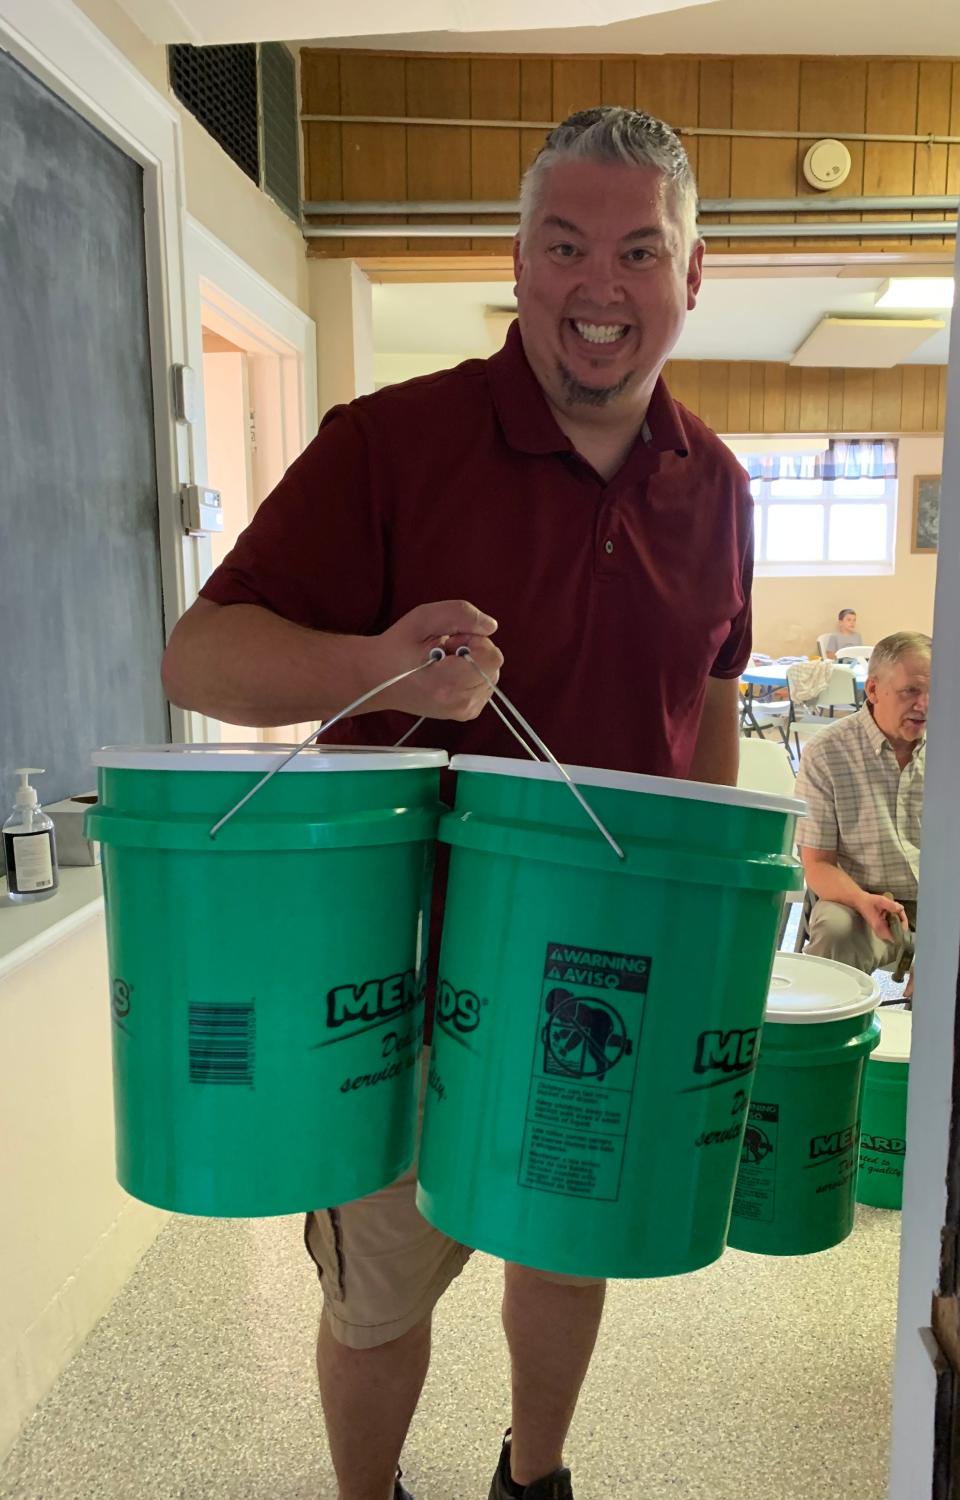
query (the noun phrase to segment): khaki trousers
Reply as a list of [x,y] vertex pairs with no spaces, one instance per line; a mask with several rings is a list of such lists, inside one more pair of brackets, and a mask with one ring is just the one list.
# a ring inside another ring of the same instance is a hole
[[[843,963],[867,973],[895,963],[899,950],[898,944],[878,938],[862,917],[850,907],[836,902],[818,900],[812,911],[809,924],[809,936],[804,951],[808,954],[827,958]],[[917,907],[915,902],[904,901],[903,905],[913,931],[916,927]]]

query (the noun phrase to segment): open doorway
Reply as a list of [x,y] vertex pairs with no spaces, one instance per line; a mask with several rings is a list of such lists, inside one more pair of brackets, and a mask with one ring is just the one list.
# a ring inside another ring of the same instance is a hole
[[[315,329],[312,320],[284,299],[198,225],[190,223],[187,243],[195,280],[195,304],[202,359],[202,397],[195,427],[197,479],[222,493],[224,530],[199,540],[199,583],[223,561],[257,510],[316,431]],[[308,723],[264,728],[208,720],[206,738],[277,743],[303,739],[313,725]]]

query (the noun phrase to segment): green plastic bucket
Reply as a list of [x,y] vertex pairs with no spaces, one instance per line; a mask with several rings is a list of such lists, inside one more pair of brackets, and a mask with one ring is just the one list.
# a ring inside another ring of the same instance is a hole
[[826,959],[805,954],[778,953],[775,961],[730,1224],[729,1246],[741,1250],[773,1255],[801,1255],[821,1251],[840,1243],[852,1231],[865,1066],[881,1035],[875,1013],[879,993],[874,980],[854,968]]
[[99,802],[86,816],[86,833],[101,842],[111,984],[118,1181],[133,1196],[163,1208],[202,1216],[265,1216],[335,1205],[375,1191],[406,1171],[414,1155],[422,1017],[422,971],[443,751],[307,748],[277,775],[211,839],[210,828],[294,747],[281,745],[177,745],[98,750]]
[[621,862],[552,769],[539,763],[459,756],[456,809],[442,818],[439,835],[451,852],[418,1194],[420,1213],[459,1242],[529,1266],[571,1275],[633,1277],[677,1274],[713,1262],[723,1249],[783,895],[801,883],[791,846],[800,802],[731,789],[574,767],[569,772],[626,853]]
[[867,1066],[863,1103],[857,1200],[868,1205],[891,1209],[902,1208],[903,1172],[906,1144],[907,1096],[912,1032],[912,1014],[886,1009],[878,1015],[881,1033],[880,1041]]

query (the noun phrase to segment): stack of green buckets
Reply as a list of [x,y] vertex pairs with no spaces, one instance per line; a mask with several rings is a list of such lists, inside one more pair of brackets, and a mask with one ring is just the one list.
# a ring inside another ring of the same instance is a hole
[[[781,955],[770,981],[785,894],[803,884],[792,850],[798,801],[740,790],[574,767],[569,772],[624,853],[620,860],[549,765],[505,759],[457,757],[457,806],[442,810],[438,794],[443,752],[319,747],[296,757],[212,839],[210,830],[290,746],[146,746],[98,751],[99,803],[87,816],[87,834],[102,844],[112,991],[118,1178],[133,1196],[183,1213],[255,1217],[335,1205],[377,1190],[407,1170],[415,1150],[426,936],[435,839],[451,852],[419,1179],[419,1205],[425,1218],[464,1243],[543,1270],[586,1276],[647,1277],[686,1273],[714,1261],[729,1243],[761,1253],[810,1253],[850,1232],[864,1060],[877,1039],[870,982],[825,961]],[[815,994],[830,970],[829,996],[783,1013],[784,985]]]

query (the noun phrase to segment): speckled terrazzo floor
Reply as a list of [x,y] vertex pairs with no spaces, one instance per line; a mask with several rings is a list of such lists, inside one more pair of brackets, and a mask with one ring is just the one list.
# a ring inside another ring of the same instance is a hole
[[[579,1500],[773,1500],[884,1500],[900,1215],[861,1207],[855,1234],[835,1250],[809,1258],[774,1260],[729,1252],[715,1266],[669,1282],[612,1283],[598,1349],[567,1449]],[[55,1386],[0,1469],[1,1500],[335,1500],[311,1365],[319,1292],[295,1219],[217,1222],[178,1218],[167,1225],[134,1276]],[[499,1266],[477,1256],[443,1302],[437,1317],[434,1362],[403,1461],[416,1500],[484,1500],[508,1414],[505,1356],[498,1323]]]

